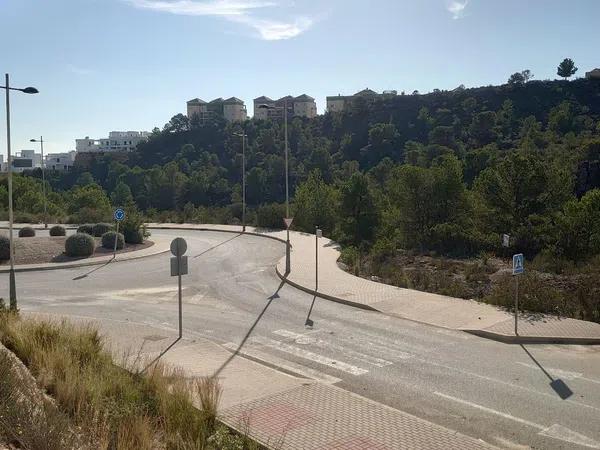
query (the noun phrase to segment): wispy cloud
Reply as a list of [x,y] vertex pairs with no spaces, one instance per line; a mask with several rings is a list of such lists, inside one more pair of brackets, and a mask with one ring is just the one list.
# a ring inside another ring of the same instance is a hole
[[278,1],[272,0],[124,0],[138,8],[179,15],[198,16],[217,16],[233,22],[243,24],[253,29],[258,37],[264,40],[280,40],[293,38],[308,30],[314,24],[314,19],[307,17],[297,17],[283,21],[257,16],[255,12],[263,12],[269,8],[280,6]]
[[463,18],[465,14],[465,10],[469,3],[469,0],[450,0],[446,2],[446,7],[448,11],[452,14],[452,18],[455,20]]

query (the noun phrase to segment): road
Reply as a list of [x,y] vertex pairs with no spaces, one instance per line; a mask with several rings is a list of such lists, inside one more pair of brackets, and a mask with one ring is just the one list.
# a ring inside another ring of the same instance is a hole
[[[316,298],[311,315],[313,329],[304,327],[313,297],[281,283],[272,268],[284,253],[284,245],[272,239],[229,233],[155,230],[166,236],[182,236],[187,240],[190,274],[184,277],[184,335],[206,337],[232,350],[241,347],[241,353],[283,370],[327,382],[503,448],[600,448],[600,346],[508,345],[449,330],[429,326]],[[131,321],[172,328],[177,326],[176,279],[169,275],[169,254],[163,254],[143,259],[100,266],[16,274],[21,310]],[[0,293],[8,293],[8,275],[0,277]]]

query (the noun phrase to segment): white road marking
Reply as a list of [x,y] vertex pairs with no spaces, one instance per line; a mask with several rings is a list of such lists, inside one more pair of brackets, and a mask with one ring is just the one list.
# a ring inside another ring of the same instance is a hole
[[[337,378],[316,370],[277,357],[260,351],[254,348],[244,346],[239,351],[239,353],[291,372],[322,382],[326,384],[335,384],[341,381],[341,379]],[[223,345],[225,347],[233,351],[237,351],[239,344],[231,342]]]
[[[598,384],[600,384],[600,380],[597,380],[584,377],[582,373],[578,372],[566,371],[560,369],[550,368],[545,368],[546,371],[557,378],[569,380],[573,380],[578,379]],[[537,365],[520,362],[517,362],[517,364],[536,370],[541,370]]]
[[314,345],[326,348],[328,347],[342,353],[346,356],[377,367],[385,367],[393,364],[393,362],[359,352],[313,337],[308,334],[301,334],[286,330],[275,330],[273,333],[283,337],[294,339],[295,342],[299,344],[314,344]]
[[304,349],[278,341],[263,337],[255,337],[253,340],[258,343],[268,347],[276,349],[280,351],[330,367],[343,371],[356,376],[363,375],[369,372],[368,370],[341,361],[308,351]]
[[508,419],[539,430],[538,435],[544,436],[570,443],[584,446],[596,449],[600,449],[600,443],[583,435],[558,424],[548,427],[520,418],[471,402],[436,391],[434,394],[452,401],[463,404],[476,409]]
[[552,438],[587,447],[589,448],[600,449],[600,443],[583,435],[569,429],[558,424],[556,424],[539,433],[540,435],[547,436]]

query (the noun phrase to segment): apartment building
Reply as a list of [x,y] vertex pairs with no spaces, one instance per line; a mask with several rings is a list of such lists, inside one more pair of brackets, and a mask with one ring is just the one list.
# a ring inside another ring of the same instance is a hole
[[[35,150],[21,150],[21,151],[12,156],[12,172],[16,173],[20,173],[24,171],[42,167],[42,162],[41,153],[36,153]],[[4,160],[4,156],[0,154],[0,171],[4,172],[8,172],[8,162]]]
[[329,96],[326,98],[327,108],[327,112],[340,112],[350,107],[353,101],[358,98],[363,98],[367,100],[373,100],[379,98],[393,97],[397,95],[397,91],[393,90],[384,91],[384,92],[380,94],[368,88],[358,92],[353,95],[344,96],[340,95],[334,96]]
[[71,152],[57,153],[53,153],[45,155],[45,166],[46,170],[61,171],[66,171],[71,170],[75,162],[75,158],[77,153],[76,151],[69,151]]
[[585,73],[585,77],[586,79],[591,80],[600,80],[600,69],[598,68],[597,68]]
[[[284,110],[287,108],[288,119],[294,117],[303,117],[312,118],[317,116],[317,109],[315,99],[305,94],[295,97],[289,95],[276,100],[263,96],[254,99],[254,118],[261,120],[271,119],[276,120],[284,118]],[[260,105],[266,105],[270,108],[261,108]]]
[[241,122],[247,120],[247,114],[246,107],[243,101],[236,97],[231,97],[227,99],[217,98],[207,103],[203,100],[198,98],[193,99],[187,102],[187,116],[191,119],[195,118],[202,123],[212,117],[222,117],[229,122]]
[[111,131],[108,138],[96,139],[91,139],[88,135],[83,139],[76,139],[76,151],[84,153],[124,152],[125,152],[134,150],[139,143],[147,140],[151,133],[144,131]]

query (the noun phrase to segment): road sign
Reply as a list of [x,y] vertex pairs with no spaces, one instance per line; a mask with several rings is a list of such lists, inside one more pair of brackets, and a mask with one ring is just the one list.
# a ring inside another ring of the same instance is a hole
[[502,246],[505,247],[509,247],[510,245],[510,236],[507,234],[503,234],[502,237]]
[[317,229],[316,232],[316,237],[318,238],[322,238],[322,231],[321,229]]
[[283,220],[286,226],[286,229],[289,229],[293,221],[293,218],[284,218]]
[[117,208],[114,212],[114,217],[115,221],[119,222],[125,219],[125,211],[121,208]]
[[188,274],[188,256],[179,256],[177,257],[171,257],[171,276],[175,276],[186,275]]
[[171,253],[175,256],[179,257],[184,255],[187,250],[187,245],[186,241],[182,238],[179,237],[174,239],[171,243],[170,247]]
[[518,275],[523,273],[524,271],[524,255],[522,254],[515,254],[513,257],[513,275]]

